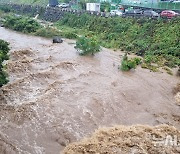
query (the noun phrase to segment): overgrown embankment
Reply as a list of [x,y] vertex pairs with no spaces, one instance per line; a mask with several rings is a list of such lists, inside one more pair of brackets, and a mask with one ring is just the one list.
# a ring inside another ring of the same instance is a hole
[[5,27],[18,31],[26,33],[31,33],[35,32],[42,27],[41,26],[39,23],[32,19],[27,17],[21,17],[23,16],[18,17],[14,16],[6,16],[5,18],[4,25]]
[[159,67],[160,66],[164,66],[175,67],[176,65],[180,65],[180,58],[179,60],[180,54],[180,22],[179,18],[174,19],[170,20],[166,20],[158,19],[160,20],[155,20],[144,18],[137,19],[131,18],[118,18],[120,17],[112,18],[104,18],[95,16],[91,16],[86,14],[80,15],[79,16],[72,14],[66,14],[62,20],[57,24],[60,26],[67,26],[73,28],[78,32],[84,30],[84,35],[97,37],[103,47],[114,48],[132,52],[144,57],[145,63],[142,67],[149,67],[153,70],[156,70],[156,66],[149,64],[153,63],[157,63]]
[[3,63],[4,61],[9,59],[8,52],[9,52],[9,48],[8,45],[10,45],[6,42],[0,39],[0,87],[7,83],[8,81],[6,72],[4,70],[4,64]]
[[22,4],[35,5],[46,6],[48,4],[49,0],[1,0],[2,3],[9,3]]
[[5,21],[4,19],[3,23],[6,28],[12,29],[16,31],[22,32],[28,34],[30,34],[47,38],[52,38],[54,36],[61,36],[65,38],[74,39],[78,38],[76,37],[78,36],[74,33],[66,31],[61,31],[54,27],[50,26],[47,25],[43,26],[38,22],[35,20],[29,17],[13,15],[8,15],[4,17]]

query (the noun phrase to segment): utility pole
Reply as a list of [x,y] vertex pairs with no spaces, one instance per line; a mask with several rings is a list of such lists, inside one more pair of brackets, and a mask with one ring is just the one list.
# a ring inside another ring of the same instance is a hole
[[151,9],[152,11],[153,4],[153,0],[151,0]]
[[78,0],[77,1],[77,12],[79,10],[78,7]]

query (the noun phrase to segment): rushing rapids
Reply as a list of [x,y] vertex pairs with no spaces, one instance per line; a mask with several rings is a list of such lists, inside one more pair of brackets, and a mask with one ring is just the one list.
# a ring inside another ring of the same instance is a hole
[[7,63],[7,69],[10,81],[8,84],[1,88],[0,93],[0,153],[15,154],[13,153],[38,154],[49,153],[57,154],[64,149],[65,146],[72,142],[77,141],[92,133],[96,129],[103,126],[124,125],[140,124],[153,125],[165,124],[172,125],[179,129],[180,127],[180,116],[179,107],[175,101],[172,91],[173,87],[178,83],[179,79],[166,73],[158,72],[154,73],[144,69],[138,68],[137,70],[124,73],[117,69],[123,53],[119,52],[113,52],[107,49],[103,49],[102,52],[93,57],[90,56],[84,57],[79,56],[74,48],[74,41],[70,40],[66,40],[61,44],[52,44],[51,40],[45,39],[38,37],[21,34],[0,27],[0,38],[9,42],[11,47],[10,59]]

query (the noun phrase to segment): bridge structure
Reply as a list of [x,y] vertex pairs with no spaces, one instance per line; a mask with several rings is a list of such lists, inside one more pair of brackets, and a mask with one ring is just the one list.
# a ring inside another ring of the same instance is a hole
[[179,0],[173,1],[172,0],[170,1],[154,0],[121,0],[119,4],[125,6],[131,6],[135,7],[150,8],[154,9],[167,10],[165,9],[170,10],[176,10],[180,11],[180,2]]

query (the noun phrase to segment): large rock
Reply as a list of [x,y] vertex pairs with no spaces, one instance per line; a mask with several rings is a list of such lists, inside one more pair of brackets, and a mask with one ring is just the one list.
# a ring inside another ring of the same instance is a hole
[[62,43],[63,41],[61,37],[57,36],[56,36],[54,37],[53,38],[53,43]]
[[5,26],[1,23],[0,22],[0,27],[4,27]]
[[0,27],[4,27],[3,23],[4,19],[0,18]]

